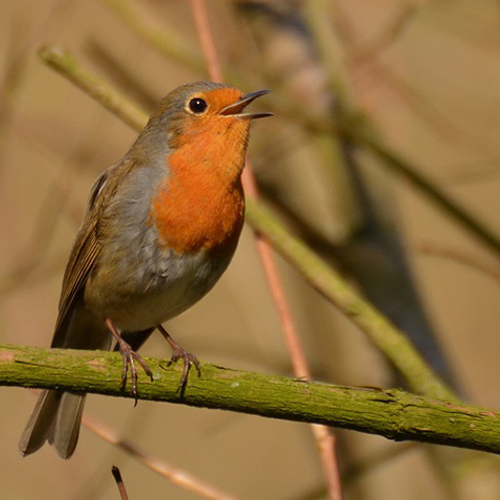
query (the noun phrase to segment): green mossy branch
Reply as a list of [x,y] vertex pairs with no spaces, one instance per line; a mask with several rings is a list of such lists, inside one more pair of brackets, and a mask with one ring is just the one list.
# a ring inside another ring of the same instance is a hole
[[[462,406],[430,400],[399,390],[381,390],[374,388],[354,388],[228,369],[205,363],[201,364],[201,378],[192,371],[184,395],[179,394],[178,387],[182,369],[181,363],[169,367],[166,360],[145,358],[155,376],[152,382],[140,369],[138,387],[139,399],[224,410],[300,422],[314,423],[379,435],[395,441],[410,440],[479,450],[500,454],[500,414],[490,410],[469,406]],[[83,351],[0,345],[0,385],[75,390],[120,397],[133,397],[129,383],[124,390],[121,386],[122,360],[120,354],[101,351]]]
[[63,75],[78,87],[97,101],[104,107],[112,112],[128,125],[136,130],[140,130],[145,126],[147,119],[147,115],[130,102],[128,98],[115,89],[111,89],[107,83],[82,67],[69,53],[59,48],[51,47],[41,47],[38,53],[40,58],[49,65],[53,69]]

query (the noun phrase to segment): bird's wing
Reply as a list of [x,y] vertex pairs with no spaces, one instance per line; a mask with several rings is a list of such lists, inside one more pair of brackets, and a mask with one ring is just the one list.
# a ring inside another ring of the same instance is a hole
[[99,240],[99,219],[103,211],[115,195],[117,187],[127,175],[133,165],[132,161],[124,160],[118,164],[104,171],[98,178],[91,191],[87,213],[73,245],[64,275],[59,307],[59,311],[52,343],[52,347],[61,347],[64,343],[67,320],[70,316],[76,299],[83,291],[89,275],[95,264],[101,248],[101,244]]

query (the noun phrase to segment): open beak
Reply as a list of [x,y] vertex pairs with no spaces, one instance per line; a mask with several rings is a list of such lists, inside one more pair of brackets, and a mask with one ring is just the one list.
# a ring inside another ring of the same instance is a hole
[[259,91],[252,92],[244,95],[234,103],[227,106],[221,110],[219,114],[228,116],[234,116],[239,118],[252,119],[261,118],[271,116],[273,116],[273,113],[267,112],[247,113],[243,113],[244,109],[252,102],[259,97],[269,93],[269,90],[261,90]]

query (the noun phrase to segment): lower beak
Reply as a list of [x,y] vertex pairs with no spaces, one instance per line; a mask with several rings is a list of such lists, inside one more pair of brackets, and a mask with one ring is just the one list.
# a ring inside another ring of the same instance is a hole
[[221,110],[219,114],[229,116],[234,116],[239,118],[252,119],[261,118],[271,116],[274,114],[269,112],[246,113],[242,113],[247,106],[257,98],[269,93],[269,90],[260,90],[243,95],[240,99],[234,103],[227,106]]

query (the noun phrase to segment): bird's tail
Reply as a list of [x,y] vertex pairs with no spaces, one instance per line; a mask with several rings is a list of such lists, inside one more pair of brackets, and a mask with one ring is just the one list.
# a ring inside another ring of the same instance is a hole
[[60,457],[67,459],[71,457],[77,444],[85,399],[85,393],[54,391],[56,390],[45,390],[40,395],[19,442],[19,450],[24,457],[38,450],[47,441],[54,445]]

